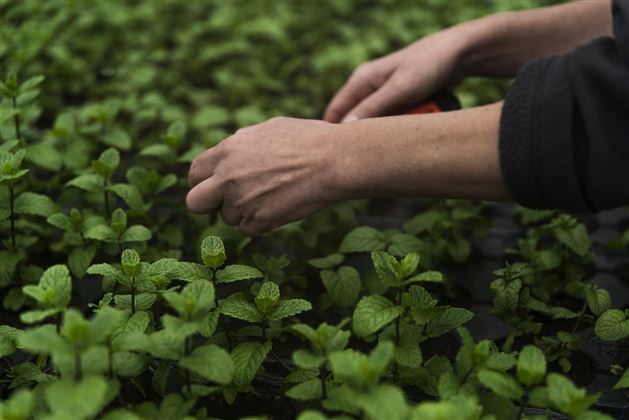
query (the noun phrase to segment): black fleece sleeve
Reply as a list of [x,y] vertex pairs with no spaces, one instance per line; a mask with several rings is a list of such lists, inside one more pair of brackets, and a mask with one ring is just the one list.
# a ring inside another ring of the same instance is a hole
[[629,204],[629,0],[614,0],[612,4],[614,39],[607,37],[599,38],[565,55],[539,59],[526,64],[520,71],[504,103],[500,125],[500,158],[503,177],[515,200],[522,205],[531,208],[554,208],[576,213],[590,213]]

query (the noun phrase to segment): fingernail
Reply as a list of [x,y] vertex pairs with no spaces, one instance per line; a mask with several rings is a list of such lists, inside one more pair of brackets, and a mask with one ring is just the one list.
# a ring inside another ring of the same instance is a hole
[[345,123],[347,123],[357,121],[359,118],[355,115],[348,115],[340,122]]

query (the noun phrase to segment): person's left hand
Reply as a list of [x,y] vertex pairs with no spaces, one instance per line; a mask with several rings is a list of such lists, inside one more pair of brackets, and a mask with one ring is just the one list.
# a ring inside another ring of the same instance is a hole
[[191,188],[186,198],[186,204],[189,210],[196,213],[203,213],[222,206],[223,220],[228,224],[238,226],[243,234],[255,236],[285,224],[308,216],[339,199],[335,186],[336,176],[335,129],[340,126],[320,121],[278,117],[260,124],[241,129],[218,145],[201,154],[192,162],[189,172],[189,181]]

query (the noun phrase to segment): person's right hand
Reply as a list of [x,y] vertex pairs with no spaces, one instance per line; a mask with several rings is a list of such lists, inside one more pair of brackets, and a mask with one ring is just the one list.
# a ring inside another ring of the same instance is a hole
[[359,119],[389,115],[405,107],[420,103],[441,88],[455,83],[462,78],[461,60],[466,36],[458,29],[462,26],[456,26],[425,37],[396,52],[375,60],[363,64],[356,68],[347,82],[337,93],[327,107],[324,118],[328,123],[349,122]]

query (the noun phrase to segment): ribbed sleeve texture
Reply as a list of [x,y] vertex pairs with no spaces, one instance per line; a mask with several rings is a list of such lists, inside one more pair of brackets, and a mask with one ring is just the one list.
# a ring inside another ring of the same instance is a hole
[[629,0],[614,0],[612,4],[614,19],[614,38],[602,37],[578,48],[569,54],[535,60],[523,66],[505,100],[500,123],[500,155],[503,178],[516,201],[529,208],[554,208],[576,213],[590,213],[629,204]]

